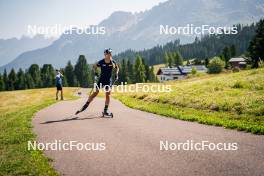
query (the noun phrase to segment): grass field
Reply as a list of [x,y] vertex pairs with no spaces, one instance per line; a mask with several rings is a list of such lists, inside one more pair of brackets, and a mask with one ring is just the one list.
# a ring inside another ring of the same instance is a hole
[[[18,91],[6,92],[0,92],[0,119],[1,117],[0,126],[0,154],[0,175],[57,175],[56,171],[53,170],[49,163],[49,159],[45,157],[41,151],[27,151],[27,141],[34,141],[36,136],[32,133],[32,126],[31,122],[32,118],[36,112],[56,102],[54,98],[55,98],[55,88],[49,88],[47,89],[38,89]],[[76,99],[73,94],[78,88],[65,88],[64,91],[65,95],[65,99]]]
[[226,73],[218,75],[204,75],[197,77],[190,78],[186,80],[163,83],[172,85],[172,91],[168,93],[145,93],[141,92],[135,93],[114,93],[114,96],[130,107],[166,116],[189,121],[196,121],[200,123],[219,126],[251,132],[257,134],[264,134],[264,69],[255,69],[233,73]]

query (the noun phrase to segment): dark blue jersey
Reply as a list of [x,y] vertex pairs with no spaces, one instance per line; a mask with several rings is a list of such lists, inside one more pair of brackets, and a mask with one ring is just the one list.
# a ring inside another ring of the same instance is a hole
[[112,60],[108,63],[105,62],[105,59],[100,60],[97,64],[97,67],[100,67],[101,69],[101,73],[99,81],[100,83],[107,84],[111,82],[112,71],[114,67],[115,69],[116,67],[116,62],[113,60]]
[[55,79],[56,81],[56,86],[62,86],[62,78],[61,74],[57,74]]

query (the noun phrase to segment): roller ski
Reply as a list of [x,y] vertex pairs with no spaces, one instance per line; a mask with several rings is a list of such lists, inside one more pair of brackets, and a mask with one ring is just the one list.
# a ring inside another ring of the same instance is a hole
[[111,118],[113,118],[113,113],[107,111],[103,111],[102,113],[102,117]]

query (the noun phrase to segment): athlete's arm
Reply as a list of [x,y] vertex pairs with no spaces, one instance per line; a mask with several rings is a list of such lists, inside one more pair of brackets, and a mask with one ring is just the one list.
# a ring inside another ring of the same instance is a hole
[[100,64],[98,61],[97,63],[93,65],[93,68],[95,76],[97,76],[98,78],[99,74],[98,76],[98,72],[97,68],[102,66]]
[[115,64],[116,73],[115,76],[116,81],[118,79],[119,67],[117,63],[115,61],[114,65]]
[[119,67],[117,63],[116,65],[116,72],[117,76],[119,72]]
[[62,78],[63,76],[63,75],[60,71],[59,73]]

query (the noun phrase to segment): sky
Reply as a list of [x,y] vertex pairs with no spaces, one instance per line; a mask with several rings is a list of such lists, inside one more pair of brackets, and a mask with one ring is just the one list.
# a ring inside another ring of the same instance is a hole
[[138,12],[150,9],[154,6],[167,0],[93,0],[95,1],[87,0],[0,0],[0,38],[5,39],[15,37],[19,38],[23,35],[28,35],[28,25],[47,26],[53,26],[57,24],[64,26],[75,25],[79,26],[88,25],[95,25],[99,23],[103,20],[110,16],[114,11],[120,11]]

